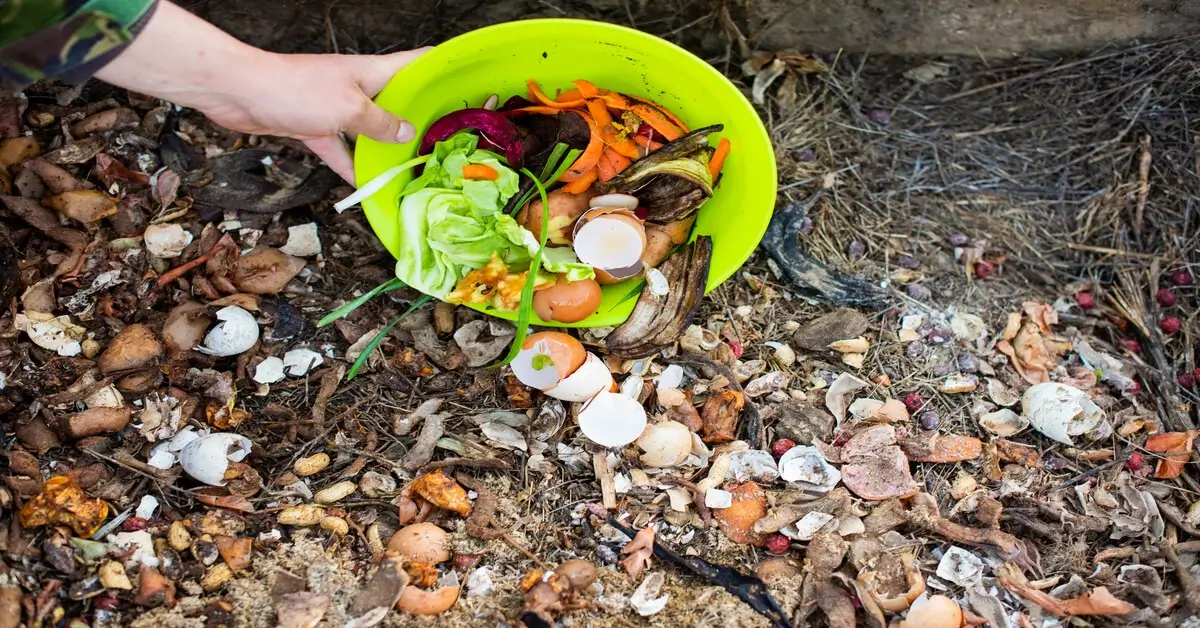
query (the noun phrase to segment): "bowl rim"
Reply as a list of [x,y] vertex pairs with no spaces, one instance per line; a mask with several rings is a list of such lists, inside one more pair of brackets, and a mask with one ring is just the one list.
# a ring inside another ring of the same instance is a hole
[[[671,41],[640,29],[605,21],[580,18],[538,18],[517,19],[488,25],[458,34],[438,44],[406,65],[396,73],[372,100],[378,102],[379,98],[410,69],[437,62],[436,51],[451,44],[460,45],[473,39],[501,31],[518,30],[532,24],[578,26],[621,33],[627,36],[670,49],[674,53],[689,59],[706,74],[729,89],[757,122],[753,131],[757,136],[752,143],[766,150],[768,172],[762,173],[764,180],[769,180],[774,197],[778,195],[778,165],[773,143],[765,123],[752,102],[732,80],[698,55]],[[710,274],[705,287],[706,296],[738,272],[755,253],[769,227],[769,217],[752,234],[755,244],[737,265],[732,265],[719,274]],[[363,209],[369,225],[389,253],[395,258],[395,253],[383,242],[375,225],[376,221],[387,221],[386,212],[375,211],[367,212],[364,200]],[[364,176],[359,165],[360,151],[356,147],[353,152],[355,167],[355,187],[363,186],[371,177]],[[516,320],[516,314],[468,305],[482,313],[507,320]],[[553,322],[538,323],[547,326],[568,328],[577,327],[596,327],[598,324],[587,324],[590,317],[578,323],[568,324]],[[379,143],[367,138],[358,138],[368,144]],[[688,241],[694,240],[698,234],[693,230]],[[773,213],[773,208],[766,212],[768,216]]]

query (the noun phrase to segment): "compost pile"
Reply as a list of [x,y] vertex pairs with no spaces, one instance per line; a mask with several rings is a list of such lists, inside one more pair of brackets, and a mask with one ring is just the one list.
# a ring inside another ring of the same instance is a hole
[[[1200,491],[1196,470],[1196,221],[1189,202],[1200,190],[1190,121],[1200,110],[1187,70],[1198,61],[1192,40],[1108,50],[1077,59],[1011,62],[821,58],[790,51],[754,51],[726,13],[707,22],[729,37],[728,71],[762,110],[775,139],[782,176],[775,217],[758,255],[703,303],[679,335],[651,355],[626,360],[601,350],[610,328],[533,337],[541,352],[613,387],[600,408],[524,385],[512,368],[490,369],[515,339],[514,325],[393,285],[394,264],[358,211],[332,209],[351,192],[294,142],[225,133],[194,113],[129,93],[44,83],[0,104],[0,293],[0,403],[6,459],[0,491],[0,625],[172,626],[573,625],[923,626],[1197,625]],[[606,430],[640,412],[637,437],[604,444]]]

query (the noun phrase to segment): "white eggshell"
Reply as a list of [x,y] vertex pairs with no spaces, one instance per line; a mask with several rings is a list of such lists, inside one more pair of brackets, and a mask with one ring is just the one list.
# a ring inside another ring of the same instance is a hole
[[321,244],[318,234],[318,227],[314,222],[289,227],[287,243],[279,250],[288,255],[299,257],[307,257],[316,255],[321,252]]
[[151,495],[144,495],[134,513],[137,518],[148,519],[152,518],[159,506],[159,500],[155,497]]
[[548,361],[539,368],[534,366],[534,361],[540,356],[550,356],[549,342],[542,340],[535,343],[532,347],[521,349],[510,365],[514,374],[524,385],[544,391],[554,388],[560,381],[557,368]]
[[564,380],[544,391],[548,396],[568,402],[583,402],[595,397],[598,392],[610,390],[613,384],[613,378],[605,363],[600,358],[589,352],[583,365]]
[[147,250],[153,257],[165,259],[178,257],[182,252],[193,240],[193,236],[180,225],[173,223],[161,223],[147,226],[143,235],[143,240]]
[[1056,382],[1047,382],[1034,385],[1026,390],[1022,398],[1022,414],[1036,430],[1050,438],[1067,445],[1073,445],[1072,437],[1087,433],[1096,427],[1104,418],[1103,412],[1090,398],[1087,393],[1077,388]]
[[310,369],[323,364],[324,360],[322,356],[318,353],[309,349],[300,348],[288,351],[283,357],[284,368],[287,374],[291,376],[298,377],[305,375]]
[[827,493],[835,487],[841,479],[841,472],[827,461],[818,448],[805,445],[799,445],[790,449],[781,456],[778,462],[781,478],[785,481],[795,484],[808,491],[822,494]]
[[179,461],[185,472],[200,481],[213,486],[223,486],[225,473],[230,462],[241,462],[250,452],[252,444],[248,438],[234,433],[214,433],[196,439],[188,443],[179,453]]
[[196,348],[199,352],[219,357],[226,357],[240,354],[250,349],[257,342],[259,335],[259,327],[257,322],[249,312],[237,306],[227,306],[216,312],[217,323],[205,336],[204,345]]
[[799,520],[781,529],[781,533],[794,540],[803,541],[808,541],[828,523],[834,520],[834,516],[823,512],[815,511],[808,513]]
[[256,383],[263,384],[269,384],[276,383],[284,379],[285,375],[284,371],[285,367],[284,361],[277,357],[272,356],[266,358],[255,367],[253,378]]
[[578,425],[585,437],[601,445],[608,447],[620,447],[637,440],[646,427],[646,414],[644,408],[635,400],[620,394],[607,391],[601,391],[579,411]]
[[629,210],[631,211],[637,208],[639,202],[637,198],[626,194],[614,193],[593,197],[589,202],[589,208],[615,208]]
[[684,425],[675,421],[668,420],[655,424],[648,425],[637,440],[637,444],[645,453],[640,456],[641,463],[651,467],[671,467],[682,463],[691,452],[692,446],[691,431]]

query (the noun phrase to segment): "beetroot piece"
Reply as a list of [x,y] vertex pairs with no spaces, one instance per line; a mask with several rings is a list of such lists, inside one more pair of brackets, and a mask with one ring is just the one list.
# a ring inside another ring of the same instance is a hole
[[481,147],[503,154],[511,167],[520,168],[524,162],[526,145],[524,136],[513,122],[502,113],[480,108],[468,108],[449,113],[433,123],[426,132],[420,144],[420,154],[430,153],[437,142],[442,141],[461,131],[473,130],[479,134]]

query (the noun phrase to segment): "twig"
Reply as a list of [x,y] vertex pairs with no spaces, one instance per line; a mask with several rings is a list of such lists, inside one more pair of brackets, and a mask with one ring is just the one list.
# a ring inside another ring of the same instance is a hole
[[1161,256],[1119,249],[1074,243],[1068,243],[1067,248],[1074,250],[1084,251],[1104,254],[1113,256],[1130,257],[1143,259],[1158,260],[1164,262],[1169,262],[1169,259]]
[[1174,569],[1182,590],[1184,603],[1187,608],[1194,612],[1200,612],[1200,584],[1183,563],[1176,552],[1174,538],[1170,538],[1161,547],[1163,557],[1170,563]]
[[1139,192],[1133,226],[1135,238],[1141,243],[1144,220],[1144,213],[1149,194],[1149,178],[1151,162],[1150,143],[1151,139],[1149,135],[1143,135],[1141,141],[1141,154],[1139,166]]
[[593,454],[593,466],[594,472],[600,484],[602,496],[602,504],[605,509],[610,510],[616,509],[617,505],[614,477],[607,463],[605,452],[597,452]]
[[213,248],[190,261],[166,272],[159,276],[156,282],[156,288],[161,289],[170,284],[192,270],[198,267],[214,255],[232,244],[223,238]]

